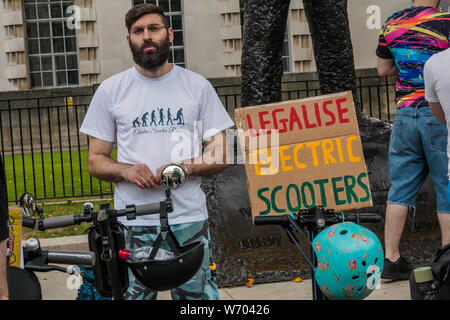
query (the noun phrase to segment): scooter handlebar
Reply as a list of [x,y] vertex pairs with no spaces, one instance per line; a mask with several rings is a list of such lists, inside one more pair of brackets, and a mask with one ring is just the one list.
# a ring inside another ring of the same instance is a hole
[[68,265],[89,266],[93,266],[95,263],[95,253],[88,251],[84,252],[78,251],[47,251],[47,263],[64,264]]
[[274,225],[287,226],[289,223],[288,215],[281,215],[277,216],[256,216],[254,219],[254,225]]
[[76,225],[81,223],[83,221],[82,220],[81,216],[77,215],[67,215],[65,216],[60,216],[56,217],[46,218],[43,219],[38,222],[38,226],[39,230],[43,231],[49,229],[59,228]]
[[[345,216],[344,221],[354,221],[358,223],[377,223],[381,221],[381,218],[379,214],[375,213],[355,213],[353,214],[349,214]],[[342,220],[342,216],[340,216],[339,219],[340,223]]]
[[22,216],[22,226],[28,228],[33,229],[35,227],[36,223],[36,219],[26,216]]
[[160,202],[154,202],[156,203],[151,203],[140,205],[135,205],[135,211],[137,216],[152,214],[155,214],[160,212],[161,208]]
[[[349,221],[359,223],[376,223],[381,221],[380,215],[376,213],[351,213],[353,214],[348,214],[343,217],[342,215],[336,213],[337,220],[340,222],[345,221]],[[279,225],[283,227],[289,225],[290,221],[288,217],[290,215],[279,215],[277,216],[256,216],[253,221],[254,221],[254,225]],[[294,221],[296,219],[293,217]]]

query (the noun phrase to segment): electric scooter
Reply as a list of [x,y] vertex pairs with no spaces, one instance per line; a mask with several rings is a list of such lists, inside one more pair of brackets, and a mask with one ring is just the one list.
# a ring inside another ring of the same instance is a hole
[[[171,197],[171,189],[177,189],[184,184],[186,177],[184,170],[175,164],[165,168],[162,173],[162,183],[167,188],[165,192],[166,199],[160,202],[138,205],[129,205],[124,209],[118,210],[110,208],[110,204],[102,204],[98,212],[94,212],[92,204],[84,204],[83,209],[83,215],[71,215],[48,218],[43,218],[42,209],[36,209],[33,197],[28,195],[22,206],[28,210],[35,209],[40,218],[24,217],[23,226],[34,228],[37,223],[40,231],[75,225],[85,222],[92,223],[89,233],[89,252],[61,251],[43,251],[38,240],[32,238],[27,240],[23,249],[24,263],[24,268],[10,267],[8,271],[10,299],[42,299],[40,284],[33,272],[59,271],[74,275],[76,268],[56,266],[50,264],[63,264],[81,266],[92,266],[94,270],[95,285],[101,296],[112,297],[116,300],[122,300],[124,293],[128,287],[128,267],[132,270],[138,280],[148,287],[154,290],[167,290],[178,286],[190,279],[198,270],[203,259],[203,241],[193,242],[182,246],[178,243],[171,230],[168,221],[168,213],[173,212],[173,203]],[[150,214],[160,214],[161,231],[155,242],[149,260],[144,262],[132,263],[120,259],[118,255],[120,249],[125,249],[124,226],[118,221],[118,217],[124,217],[128,220],[133,220],[137,217]],[[163,241],[167,242],[175,257],[166,261],[152,260]],[[159,269],[169,270],[173,268],[173,273],[166,272],[161,276]]]

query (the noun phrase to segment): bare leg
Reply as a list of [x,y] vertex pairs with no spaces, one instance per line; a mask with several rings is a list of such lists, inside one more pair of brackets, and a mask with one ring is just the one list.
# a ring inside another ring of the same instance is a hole
[[438,218],[441,230],[441,231],[442,246],[446,246],[445,245],[450,243],[450,214],[446,213],[438,213]]
[[400,253],[399,248],[401,236],[403,231],[406,219],[408,212],[408,207],[402,205],[388,204],[386,208],[385,231],[385,250],[386,248],[385,257],[393,262],[397,261],[400,257]]
[[0,300],[8,300],[8,288],[7,273],[7,269],[6,248],[6,241],[0,241]]

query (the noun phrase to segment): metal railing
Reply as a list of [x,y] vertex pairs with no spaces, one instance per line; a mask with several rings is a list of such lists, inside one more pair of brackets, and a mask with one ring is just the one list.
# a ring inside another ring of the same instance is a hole
[[79,133],[79,128],[86,113],[92,94],[84,95],[70,96],[71,100],[85,101],[86,102],[69,104],[68,96],[55,94],[50,98],[18,98],[6,100],[0,100],[0,125],[2,158],[4,163],[8,188],[8,197],[11,202],[17,202],[23,192],[32,192],[38,200],[80,197],[104,197],[113,195],[113,185],[89,176],[87,168],[87,152],[89,141],[87,136]]
[[[5,167],[9,201],[17,202],[23,192],[33,192],[37,200],[79,197],[112,197],[114,189],[114,185],[89,176],[87,166],[87,151],[89,144],[88,137],[78,132],[93,94],[99,85],[95,85],[86,93],[81,93],[54,90],[49,92],[47,96],[37,96],[0,98],[0,115],[1,153]],[[395,111],[395,84],[393,79],[381,78],[374,76],[359,76],[357,83],[357,99],[363,111],[370,116],[384,120],[391,120]],[[292,100],[321,95],[318,79],[311,78],[303,80],[285,79],[282,85],[282,100]],[[241,93],[240,80],[225,84],[216,84],[212,81],[219,96],[230,116],[234,119],[234,109],[241,107]]]
[[[356,99],[363,112],[368,115],[375,118],[388,121],[392,121],[395,114],[396,105],[395,100],[395,78],[381,78],[377,76],[366,75],[357,77],[357,95]],[[293,100],[316,96],[321,94],[319,81],[313,77],[309,77],[305,80],[289,79],[284,79],[282,86],[282,100]],[[236,81],[236,83],[223,85],[224,84],[214,85],[222,102],[230,115],[234,119],[234,109],[241,107],[241,95],[240,82]]]

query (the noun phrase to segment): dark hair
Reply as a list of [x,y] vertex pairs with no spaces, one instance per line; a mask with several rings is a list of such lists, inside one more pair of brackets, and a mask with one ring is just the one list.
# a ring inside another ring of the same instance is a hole
[[159,7],[155,5],[143,3],[144,4],[139,4],[131,8],[127,13],[125,17],[125,24],[128,30],[129,33],[132,25],[143,16],[147,14],[157,14],[161,16],[164,25],[167,29],[169,26],[169,24],[163,10]]

